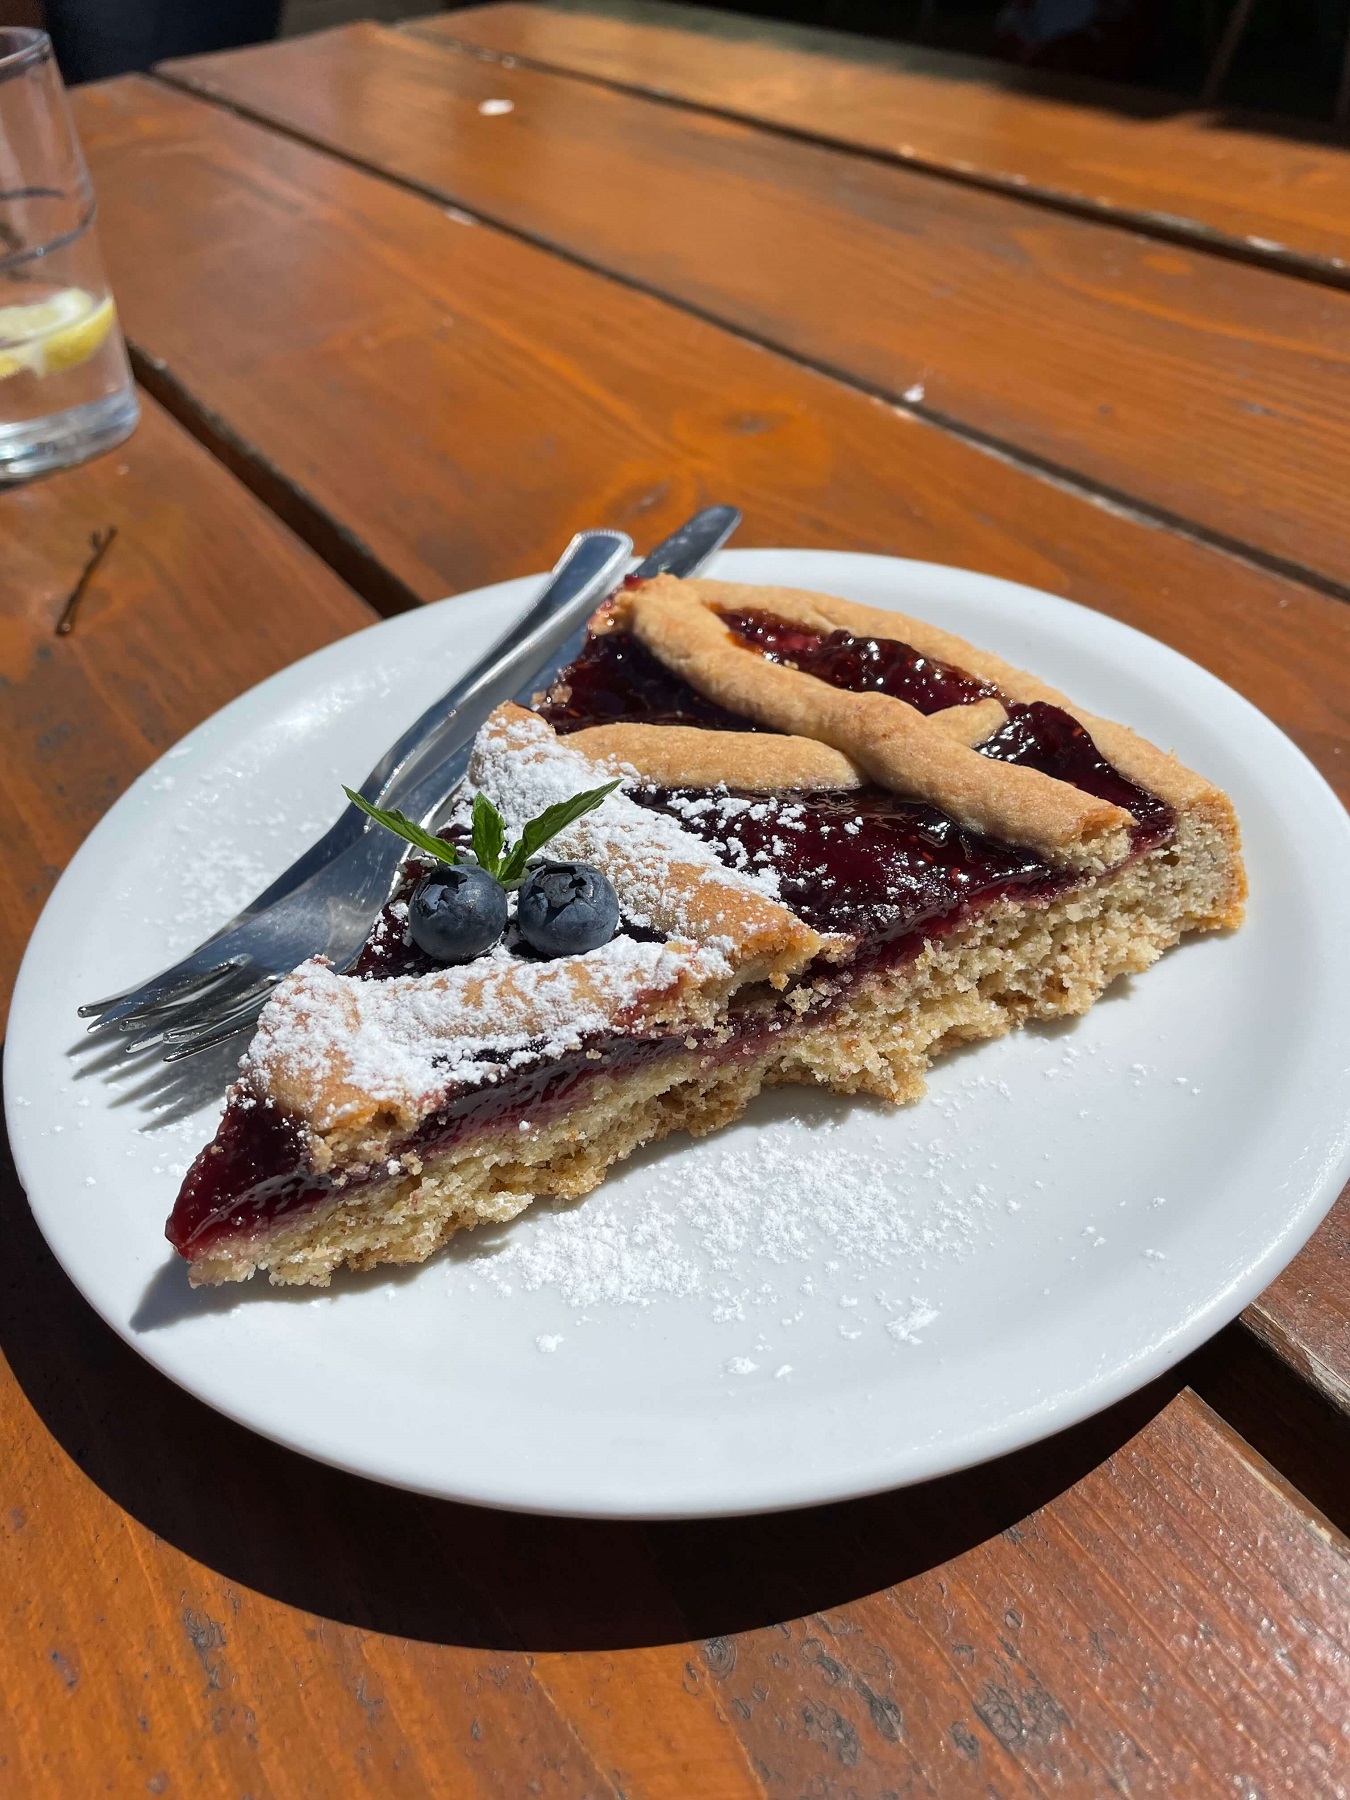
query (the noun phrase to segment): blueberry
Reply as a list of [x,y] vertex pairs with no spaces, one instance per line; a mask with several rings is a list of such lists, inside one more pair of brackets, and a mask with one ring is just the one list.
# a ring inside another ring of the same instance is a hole
[[532,948],[548,957],[583,953],[610,941],[619,923],[619,902],[612,884],[602,872],[587,865],[575,863],[546,863],[534,869],[523,883],[518,896],[517,923],[521,935]]
[[439,866],[419,882],[408,903],[408,924],[414,942],[429,956],[443,963],[464,963],[488,950],[500,939],[507,921],[507,895],[497,880],[481,868],[464,864]]

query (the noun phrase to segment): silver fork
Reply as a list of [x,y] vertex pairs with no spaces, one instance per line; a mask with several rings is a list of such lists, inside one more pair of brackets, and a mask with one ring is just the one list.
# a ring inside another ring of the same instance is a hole
[[[494,706],[513,692],[521,678],[545,662],[556,647],[614,586],[631,558],[632,544],[626,533],[582,532],[573,539],[535,601],[468,671],[391,745],[357,790],[373,804],[399,807],[421,778],[470,737]],[[265,926],[262,917],[304,889],[306,906],[318,903],[317,921],[326,912],[325,892],[335,884],[310,887],[315,877],[370,839],[389,839],[350,802],[333,826],[270,885],[191,954],[133,990],[79,1008],[80,1016],[95,1019],[90,1031],[137,1034],[127,1048],[145,1047],[163,1025],[185,1022],[189,1010],[209,999],[215,1009],[228,995],[241,1002],[253,942],[266,946],[284,920]],[[351,880],[357,893],[365,893],[362,858],[343,861],[338,881]]]
[[[279,978],[310,956],[323,953],[340,969],[356,955],[391,887],[407,847],[350,807],[336,825],[260,896],[184,961],[133,992],[81,1009],[82,1016],[97,1015],[91,1031],[121,1033],[127,1055],[163,1044],[165,1061],[175,1061],[209,1048],[248,1028]],[[404,734],[368,776],[362,794],[425,822],[441,811],[465,774],[473,735],[489,711],[520,684],[515,696],[525,702],[575,655],[589,612],[614,584],[632,548],[622,534],[589,533],[576,538],[538,602],[473,670]],[[691,575],[723,544],[741,517],[733,507],[706,508],[648,556],[636,573],[646,577],[666,569]],[[613,556],[601,555],[602,538],[615,544]]]

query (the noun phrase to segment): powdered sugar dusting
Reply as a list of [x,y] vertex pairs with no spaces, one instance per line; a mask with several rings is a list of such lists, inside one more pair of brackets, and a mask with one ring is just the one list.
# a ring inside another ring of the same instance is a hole
[[343,1116],[346,1106],[375,1100],[417,1111],[450,1083],[481,1083],[543,1056],[557,1057],[642,1012],[679,1015],[678,993],[729,977],[729,967],[717,951],[680,942],[648,943],[619,935],[591,953],[547,962],[524,961],[500,947],[473,962],[426,975],[375,982],[340,975],[321,962],[308,962],[281,983],[261,1017],[246,1065],[264,1085],[275,1088],[284,1081],[292,1108],[323,1108],[322,1129]]
[[909,1310],[889,1320],[886,1328],[889,1334],[899,1341],[918,1344],[922,1341],[918,1335],[919,1331],[934,1322],[939,1316],[938,1311],[927,1302],[915,1296],[911,1300]]
[[[971,1180],[957,1149],[940,1139],[930,1142],[920,1176],[902,1175],[883,1153],[856,1149],[857,1129],[843,1120],[822,1127],[783,1120],[759,1124],[752,1139],[701,1147],[651,1171],[641,1193],[605,1188],[579,1205],[538,1208],[466,1261],[471,1272],[501,1293],[547,1289],[578,1311],[601,1306],[646,1308],[676,1299],[700,1299],[716,1322],[745,1325],[757,1320],[779,1333],[799,1325],[809,1309],[834,1308],[838,1334],[850,1341],[882,1331],[897,1345],[920,1346],[939,1311],[909,1285],[940,1261],[969,1254],[984,1236],[997,1208],[985,1184]],[[723,1364],[728,1372],[748,1372],[748,1358],[733,1358]]]
[[[603,1032],[706,1023],[734,973],[762,950],[754,931],[768,920],[797,931],[798,921],[768,897],[778,887],[775,871],[726,869],[712,848],[668,817],[616,793],[551,839],[551,854],[596,864],[610,874],[629,924],[672,935],[657,945],[622,934],[592,953],[540,963],[512,955],[506,944],[462,967],[375,982],[339,975],[319,961],[306,964],[282,982],[265,1008],[245,1064],[256,1085],[322,1132],[372,1106],[393,1105],[406,1121],[435,1105],[448,1086],[494,1081],[529,1062],[564,1055]],[[479,734],[470,767],[470,788],[484,792],[501,812],[511,837],[550,807],[596,785],[597,766],[561,742],[543,720],[517,708],[496,713]]]
[[[779,880],[771,868],[728,869],[712,846],[684,829],[675,818],[639,806],[620,791],[551,840],[550,855],[598,863],[613,879],[626,915],[637,924],[663,930],[689,930],[682,903],[688,896],[690,869],[697,870],[705,896],[709,887],[775,899]],[[502,813],[512,833],[549,806],[597,784],[598,766],[557,738],[545,721],[520,711],[505,719],[493,717],[479,734],[469,772],[470,782],[485,792]]]

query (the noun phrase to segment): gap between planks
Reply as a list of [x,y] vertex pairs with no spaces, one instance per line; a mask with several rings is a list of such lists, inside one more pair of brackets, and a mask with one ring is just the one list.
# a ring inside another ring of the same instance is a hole
[[200,401],[166,364],[128,337],[125,343],[137,383],[362,599],[383,617],[414,610],[423,604],[422,597],[388,569],[354,531],[338,520],[260,450],[237,433],[227,420]]
[[[974,169],[962,169],[914,151],[893,151],[708,101],[701,101],[516,51],[501,51],[411,19],[391,28],[424,44],[445,48],[505,67],[519,66],[563,79],[603,88],[675,110],[715,117],[776,136],[986,192],[1046,210],[1113,227],[1319,285],[1350,290],[1350,269],[1282,245],[1255,243],[1198,220],[1063,192],[1037,183]],[[190,84],[183,78],[164,75],[163,79]]]
[[[183,75],[156,68],[148,76],[161,85],[230,114],[443,209],[451,205],[473,221],[543,251],[591,275],[640,294],[922,422],[1029,475],[1146,528],[1168,530],[1268,574],[1303,585],[1338,601],[1350,601],[1350,585],[1092,478],[907,397],[907,393],[865,380],[825,359],[795,349],[643,279],[612,268],[545,236],[461,201],[451,192],[381,167]],[[179,406],[196,406],[189,392],[166,368],[139,353],[156,381],[169,384],[163,393],[145,381],[160,400],[201,442],[214,449],[213,440]],[[324,522],[327,532],[350,536],[278,472],[272,469],[268,478]],[[361,586],[359,576],[334,563],[335,569],[379,611],[407,610],[406,604],[389,605]],[[224,422],[198,409],[239,455],[251,453]],[[327,561],[327,552],[294,516],[280,515]],[[228,464],[269,506],[273,504],[265,487],[256,484],[242,466]],[[381,569],[387,583],[403,595],[410,592],[359,546],[373,569]]]

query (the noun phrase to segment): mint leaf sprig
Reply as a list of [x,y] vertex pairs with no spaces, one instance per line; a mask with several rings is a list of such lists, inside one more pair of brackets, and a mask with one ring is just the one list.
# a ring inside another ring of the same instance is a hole
[[[509,890],[520,886],[526,875],[529,862],[552,837],[599,805],[621,784],[620,778],[598,787],[575,795],[548,808],[523,826],[519,838],[507,849],[505,821],[495,805],[481,792],[475,794],[471,818],[471,853],[474,861]],[[434,859],[452,866],[462,859],[458,847],[425,830],[398,810],[377,808],[351,789],[343,786],[348,799],[375,822]]]
[[358,793],[344,785],[344,792],[350,801],[377,823],[434,859],[453,865],[458,861],[458,853],[455,846],[425,830],[397,809],[387,810],[373,806]]
[[[580,793],[547,808],[539,815],[524,824],[520,836],[497,868],[490,869],[507,888],[518,885],[523,880],[528,863],[549,840],[566,827],[600,805],[622,782],[617,779],[600,787]],[[475,856],[479,852],[475,841]]]

